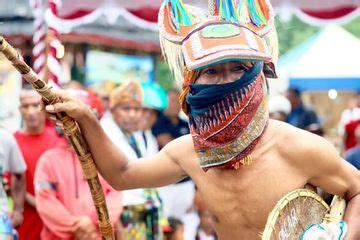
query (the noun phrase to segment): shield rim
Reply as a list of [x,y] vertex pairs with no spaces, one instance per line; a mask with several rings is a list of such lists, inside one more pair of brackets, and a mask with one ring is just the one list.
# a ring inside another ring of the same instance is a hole
[[275,228],[274,227],[279,215],[282,210],[286,206],[293,200],[299,197],[309,197],[314,199],[324,206],[329,213],[330,209],[330,206],[317,194],[315,192],[308,189],[297,189],[287,194],[279,200],[272,210],[269,215],[266,223],[265,228],[262,234],[262,240],[269,240],[272,235]]

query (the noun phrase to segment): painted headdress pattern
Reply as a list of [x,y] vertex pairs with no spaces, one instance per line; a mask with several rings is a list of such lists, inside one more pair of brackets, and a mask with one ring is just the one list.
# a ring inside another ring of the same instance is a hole
[[226,61],[231,60],[254,61],[258,60],[267,62],[271,62],[271,55],[263,36],[269,33],[273,24],[273,12],[269,0],[226,0],[209,0],[209,5],[207,10],[184,4],[181,0],[165,0],[160,9],[158,22],[159,20],[160,41],[164,55],[177,81],[182,83],[183,77],[183,71],[185,66],[189,71],[200,69],[209,65]]

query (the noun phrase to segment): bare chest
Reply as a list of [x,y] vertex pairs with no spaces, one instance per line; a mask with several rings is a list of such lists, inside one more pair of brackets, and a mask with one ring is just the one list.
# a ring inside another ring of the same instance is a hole
[[276,159],[269,156],[261,159],[249,166],[244,166],[237,170],[210,170],[199,177],[194,178],[207,208],[213,215],[214,225],[221,240],[232,239],[258,239],[265,225],[268,215],[278,200],[287,193],[293,190],[304,186],[305,180],[297,174],[295,170],[278,158]]

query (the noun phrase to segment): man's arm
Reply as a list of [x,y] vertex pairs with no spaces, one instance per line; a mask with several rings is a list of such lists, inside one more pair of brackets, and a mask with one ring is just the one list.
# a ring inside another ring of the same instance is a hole
[[16,227],[22,224],[23,220],[23,212],[25,196],[25,188],[26,184],[25,177],[25,173],[17,174],[18,173],[13,173],[13,182],[11,188],[11,194],[13,198],[14,203],[14,207],[13,211],[11,215],[11,219],[14,226],[15,227]]
[[[9,153],[6,166],[8,166],[10,173],[11,171],[12,183],[13,181],[10,191],[13,198],[14,203],[14,207],[13,211],[10,216],[13,224],[16,227],[22,224],[23,220],[23,213],[25,197],[26,189],[26,177],[25,173],[26,169],[26,165],[22,155],[15,139],[10,133],[8,136]],[[5,135],[1,137],[6,137]]]
[[180,180],[185,174],[176,160],[176,156],[183,150],[179,148],[179,142],[171,144],[163,149],[160,153],[154,156],[136,161],[130,163],[127,158],[111,141],[107,136],[101,127],[95,116],[85,104],[75,100],[63,91],[59,91],[58,93],[63,102],[46,106],[46,110],[51,113],[58,112],[65,112],[71,117],[75,119],[79,124],[81,131],[89,146],[99,172],[114,188],[119,190],[124,189],[151,187],[155,187],[169,184]]
[[329,193],[338,195],[344,198],[347,202],[347,207],[344,218],[348,225],[349,229],[346,235],[346,239],[351,240],[360,239],[360,172],[341,158],[334,147],[324,139],[316,136],[312,136],[309,142],[312,143],[312,147],[310,147],[307,155],[308,159],[303,162],[303,168],[309,175],[309,183],[323,189]]

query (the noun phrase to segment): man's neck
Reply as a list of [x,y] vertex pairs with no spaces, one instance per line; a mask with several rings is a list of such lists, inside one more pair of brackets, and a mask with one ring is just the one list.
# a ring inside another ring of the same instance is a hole
[[39,135],[43,133],[45,129],[45,126],[42,126],[34,128],[30,128],[25,126],[24,129],[24,133],[28,134],[29,135]]

